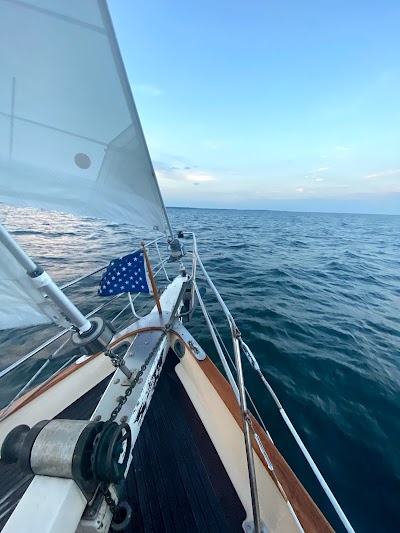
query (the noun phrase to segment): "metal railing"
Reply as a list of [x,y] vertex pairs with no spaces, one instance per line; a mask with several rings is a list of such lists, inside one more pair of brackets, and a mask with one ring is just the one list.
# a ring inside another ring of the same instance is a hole
[[[66,328],[61,331],[32,350],[7,367],[0,371],[0,379],[16,369],[25,362],[48,347],[73,330]],[[163,270],[166,280],[170,283],[165,267],[168,258],[162,259],[159,243],[165,239],[164,235],[145,244],[147,250],[153,245],[160,262],[153,267],[155,277]],[[84,275],[78,277],[60,286],[60,290],[65,290],[70,288],[104,270],[109,266],[107,264]],[[107,307],[118,299],[124,296],[124,292],[111,297],[106,301],[95,308],[85,315],[86,318],[90,318],[97,313]],[[48,362],[67,344],[65,343],[48,357],[44,364],[32,378],[30,378],[29,382],[22,387],[24,392],[48,365]],[[109,320],[113,324],[129,307],[133,311],[133,302],[142,294],[139,293],[132,297],[128,296],[129,301],[114,317]],[[21,396],[21,390],[16,397],[6,406],[7,410],[13,402]],[[129,318],[131,320],[133,315],[134,318],[139,318],[135,311]],[[128,253],[133,253],[142,249],[138,248]]]
[[[247,406],[247,396],[252,404],[267,434],[271,438],[245,386],[242,365],[241,353],[245,355],[271,395],[283,419],[347,531],[353,533],[354,530],[312,458],[263,373],[251,350],[243,340],[234,319],[204,266],[198,253],[196,237],[194,233],[184,231],[184,235],[192,239],[191,281],[193,286],[191,303],[193,307],[196,294],[217,352],[231,387],[241,409],[247,461],[255,531],[262,532],[262,525],[260,515],[251,432],[278,486],[300,531],[304,531],[277,477],[271,461],[253,425]],[[196,280],[197,272],[199,268],[221,308],[228,322],[230,330],[234,357],[231,357],[206,307]],[[60,332],[0,372],[0,378],[5,376],[26,361],[55,342],[71,330],[65,329]],[[21,396],[46,368],[51,360],[67,343],[69,339],[49,356],[42,366],[6,407],[6,412],[15,400]],[[154,246],[160,262],[154,267],[155,276],[163,270],[166,281],[171,282],[165,267],[167,259],[162,259],[159,247],[160,242],[165,237],[161,237],[146,244],[146,247]],[[132,312],[128,320],[132,321],[132,318],[140,318],[132,304],[140,294],[133,296],[128,295],[128,302],[110,321],[114,322],[130,307]],[[106,269],[106,265],[64,284],[61,289],[65,290],[94,275]],[[89,318],[124,295],[122,293],[114,296],[88,313],[85,318]],[[80,354],[69,359],[56,373],[73,361]],[[232,373],[228,361],[227,356],[236,373],[236,380]]]
[[[354,530],[300,437],[286,413],[271,386],[263,374],[259,365],[247,344],[243,341],[241,334],[228,308],[206,270],[198,253],[196,237],[193,232],[184,232],[184,234],[192,238],[193,247],[192,252],[192,268],[193,282],[197,297],[219,357],[241,409],[242,415],[247,457],[255,527],[255,531],[261,531],[261,522],[259,516],[259,510],[254,465],[252,458],[252,448],[249,433],[252,432],[259,448],[275,478],[293,517],[300,531],[304,531],[276,475],[271,462],[251,422],[250,414],[247,409],[246,396],[241,358],[241,351],[245,354],[252,367],[257,373],[273,399],[285,423],[295,440],[346,530],[350,533],[354,533]],[[237,383],[234,378],[220,343],[217,337],[217,330],[206,308],[195,279],[196,265],[198,265],[222,310],[229,324],[233,345],[235,362],[234,366],[237,376]]]

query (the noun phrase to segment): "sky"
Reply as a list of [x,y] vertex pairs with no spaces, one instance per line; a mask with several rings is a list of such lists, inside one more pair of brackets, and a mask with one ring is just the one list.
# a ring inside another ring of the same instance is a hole
[[173,206],[381,213],[400,214],[400,2],[396,0],[279,0],[204,0],[200,2],[177,0],[154,0],[143,2],[128,0],[110,0],[109,4],[118,39],[149,148],[166,205]]

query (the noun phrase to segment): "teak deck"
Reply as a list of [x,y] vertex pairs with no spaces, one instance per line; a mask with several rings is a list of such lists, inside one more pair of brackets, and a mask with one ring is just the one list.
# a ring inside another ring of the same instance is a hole
[[[160,378],[133,451],[133,460],[126,482],[125,495],[132,508],[132,519],[127,531],[138,532],[215,531],[240,532],[245,518],[245,511],[214,447],[212,442],[175,371],[175,365],[180,361],[170,349]],[[274,466],[279,479],[303,527],[306,532],[331,533],[333,530],[279,452],[253,418],[253,423]],[[5,465],[0,459],[0,531],[4,525],[28,486],[32,478],[21,473],[17,465]],[[242,423],[240,410],[230,386],[208,357],[198,364],[241,428]],[[56,418],[77,419],[89,419],[108,383],[109,377],[96,386],[59,414]],[[79,367],[75,366],[67,369],[57,376],[56,383],[65,375],[78,371]],[[20,408],[37,393],[27,393],[16,408]],[[262,461],[266,463],[254,442],[254,449]],[[50,381],[47,387],[54,386]]]
[[[128,476],[125,491],[125,498],[132,507],[131,525],[125,531],[146,532],[175,532],[179,531],[204,532],[241,532],[245,511],[211,441],[173,368],[179,361],[174,352],[169,352],[163,370],[134,448],[134,457]],[[0,459],[0,528],[1,530],[31,481],[32,477],[22,474],[17,465],[5,465]],[[106,379],[62,412],[56,418],[89,419],[108,383]]]

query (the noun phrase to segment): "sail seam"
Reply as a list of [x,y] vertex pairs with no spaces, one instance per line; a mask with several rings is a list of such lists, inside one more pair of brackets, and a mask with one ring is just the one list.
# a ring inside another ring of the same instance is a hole
[[9,157],[11,160],[13,149],[14,126],[15,113],[14,115],[15,103],[15,91],[16,79],[14,76],[12,79],[11,106],[10,123],[9,146]]
[[121,53],[116,37],[114,29],[107,5],[106,0],[97,0],[100,12],[108,39],[110,50],[113,57],[115,65],[131,118],[132,122],[137,128],[137,132],[138,136],[143,143],[151,173],[152,178],[156,188],[159,202],[160,202],[171,239],[173,239],[173,232],[172,228],[156,176],[149,150],[145,138],[143,130],[132,93],[130,84]]
[[75,133],[59,128],[49,125],[45,124],[29,119],[25,118],[12,114],[0,111],[0,115],[13,119],[14,121],[17,120],[48,129],[69,135],[75,137],[104,146],[108,146],[108,143],[95,139],[88,137]]
[[66,15],[47,9],[38,7],[23,1],[24,0],[2,0],[20,7],[29,9],[45,15],[53,17],[85,28],[102,34],[106,33],[104,28],[100,27]]

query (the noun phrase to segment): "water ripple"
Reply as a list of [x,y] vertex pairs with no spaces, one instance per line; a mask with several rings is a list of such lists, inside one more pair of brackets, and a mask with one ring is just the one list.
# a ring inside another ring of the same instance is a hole
[[[364,532],[400,532],[400,455],[398,449],[400,438],[400,243],[400,217],[382,216],[215,210],[170,209],[172,224],[177,229],[195,231],[205,265],[232,312],[244,336],[331,487],[356,529]],[[58,282],[68,281],[82,271],[93,269],[124,253],[148,235],[127,226],[78,218],[71,215],[49,215],[41,211],[0,206],[0,217],[20,242]],[[291,439],[271,401],[245,360],[244,367],[250,388],[255,391],[254,398],[267,423],[274,440],[312,495],[339,532],[340,526]],[[44,335],[39,327],[18,332],[18,345],[11,332],[2,332],[1,368],[29,349]],[[37,367],[41,359],[35,359],[25,366],[15,382],[2,383],[0,400],[10,396]],[[198,313],[189,325],[210,356],[217,356]],[[209,291],[206,301],[226,343],[230,347],[229,329]],[[71,292],[74,301],[87,311],[91,299],[95,298],[96,288],[86,283],[78,293]]]

